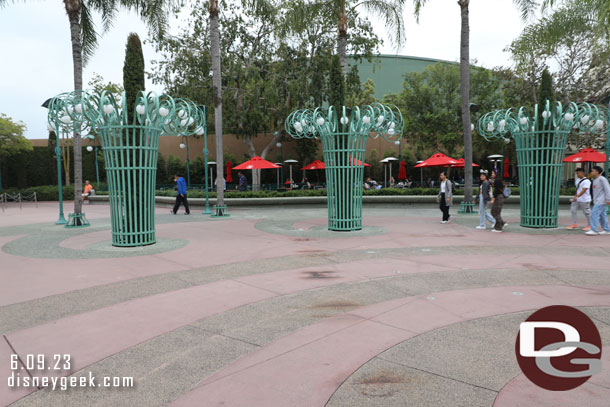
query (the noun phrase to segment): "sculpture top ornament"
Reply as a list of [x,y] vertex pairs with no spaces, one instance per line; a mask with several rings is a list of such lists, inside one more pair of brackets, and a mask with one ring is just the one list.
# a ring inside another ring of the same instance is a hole
[[515,135],[537,131],[548,131],[575,132],[601,134],[607,125],[603,108],[585,102],[577,104],[569,101],[565,106],[556,101],[551,109],[550,102],[546,100],[545,109],[539,113],[539,105],[534,106],[534,116],[530,115],[529,109],[525,107],[491,111],[478,120],[478,133],[488,141],[494,141],[502,138],[508,141],[510,137],[515,137]]
[[135,127],[146,127],[152,130],[161,130],[165,133],[180,136],[204,135],[205,117],[202,110],[193,102],[187,99],[175,99],[167,95],[158,96],[155,92],[139,92],[137,97],[135,106],[133,106],[132,123],[129,123],[127,101],[124,91],[119,103],[110,91],[99,92],[83,90],[63,93],[53,98],[49,103],[48,122],[49,130],[78,131],[83,137],[92,132],[99,133],[106,129],[113,129]]
[[377,103],[361,107],[347,108],[343,105],[340,118],[334,106],[327,108],[303,109],[292,112],[285,121],[285,130],[295,139],[307,138],[311,139],[333,134],[367,134],[372,138],[377,138],[381,135],[385,140],[394,142],[400,139],[404,130],[404,122],[400,111],[397,107]]

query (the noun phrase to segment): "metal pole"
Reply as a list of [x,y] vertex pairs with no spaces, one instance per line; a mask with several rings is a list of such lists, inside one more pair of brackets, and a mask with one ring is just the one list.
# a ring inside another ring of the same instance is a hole
[[[203,151],[204,157],[204,164],[205,170],[204,168],[205,176],[204,174],[205,184],[205,209],[203,213],[205,215],[211,214],[209,202],[209,195],[208,172],[208,156],[209,152],[207,146],[207,124],[204,128],[204,147]],[[208,109],[204,106],[201,106],[205,118]]]
[[[606,123],[607,130],[607,134],[605,146],[606,150],[606,164],[605,169],[607,178],[610,182],[610,103],[609,101],[608,113],[608,117]],[[610,214],[610,206],[607,206],[606,209],[607,213]]]
[[[58,185],[59,199],[59,216],[58,220],[55,224],[60,225],[67,224],[67,221],[65,219],[63,209],[63,190],[62,185],[61,162],[61,152],[59,132],[58,131],[56,139],[56,145],[55,150],[57,162]],[[59,128],[59,125],[55,127]]]
[[292,164],[290,164],[290,188],[292,184]]
[[281,175],[280,178],[282,182],[284,179],[283,167],[284,163],[283,148],[283,142],[280,147],[280,160],[282,164],[280,171]]
[[277,168],[277,189],[279,189],[280,185],[280,171],[279,173],[280,168]]
[[190,187],[190,162],[189,143],[189,137],[185,137],[187,136],[183,137],[186,139],[186,149],[187,155],[186,159],[187,175],[187,187],[191,188]]
[[97,143],[97,138],[94,138],[94,151],[95,157],[96,173],[97,185],[96,187],[99,192],[100,185],[99,174],[98,158]]

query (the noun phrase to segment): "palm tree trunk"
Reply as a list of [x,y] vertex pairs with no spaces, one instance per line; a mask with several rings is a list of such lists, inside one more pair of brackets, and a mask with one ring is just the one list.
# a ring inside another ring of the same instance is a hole
[[460,56],[460,77],[461,99],[461,109],[463,126],[464,142],[465,177],[464,194],[464,201],[467,203],[472,203],[473,187],[472,145],[472,137],[470,107],[470,73],[469,50],[469,0],[458,0],[461,10],[461,33]]
[[345,10],[345,0],[341,0],[340,3],[339,18],[338,27],[337,50],[338,55],[340,60],[341,70],[344,77],[346,74],[346,62],[347,30],[348,28],[346,11]]
[[[66,4],[70,25],[74,74],[74,88],[76,92],[82,90],[82,75],[83,65],[82,56],[81,33],[79,21],[80,9],[80,2],[75,2],[70,7]],[[73,139],[74,165],[74,214],[80,214],[82,209],[82,153],[80,132],[74,130]]]
[[210,46],[213,76],[212,80],[213,88],[213,95],[215,110],[215,126],[216,148],[217,184],[217,205],[220,206],[224,205],[224,182],[223,144],[222,121],[222,91],[221,66],[219,20],[219,7],[218,0],[211,0],[209,5],[210,21]]

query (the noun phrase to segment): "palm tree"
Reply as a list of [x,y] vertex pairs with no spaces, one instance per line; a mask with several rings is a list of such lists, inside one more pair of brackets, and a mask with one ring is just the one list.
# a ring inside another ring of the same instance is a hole
[[[460,78],[461,100],[461,112],[463,128],[465,169],[464,202],[467,204],[472,204],[473,194],[472,143],[472,134],[470,108],[470,71],[469,48],[469,6],[470,0],[457,0],[460,7],[461,18],[460,57]],[[526,18],[532,14],[535,7],[538,7],[538,2],[534,0],[513,0],[522,12],[522,16]],[[415,14],[418,23],[421,10],[428,0],[414,0]],[[463,207],[467,211],[473,210],[471,205],[467,205]],[[582,0],[585,1],[605,1],[603,0]],[[552,2],[555,0],[544,0],[544,2]]]
[[[136,11],[147,25],[153,35],[162,36],[166,30],[169,12],[168,8],[174,0],[63,0],[70,27],[74,76],[74,91],[82,90],[83,76],[83,66],[93,54],[97,45],[99,35],[96,31],[93,22],[92,13],[97,11],[101,16],[104,31],[108,30],[112,25],[120,8]],[[74,213],[80,214],[82,207],[82,160],[81,137],[79,132],[75,131],[73,140],[74,158]],[[0,0],[0,7],[8,4],[10,0]]]
[[404,43],[404,21],[403,17],[404,7],[406,0],[362,0],[353,5],[349,4],[347,0],[326,0],[333,9],[338,10],[338,26],[337,49],[343,75],[346,73],[348,22],[348,8],[354,10],[361,7],[370,14],[381,18],[387,28],[390,39],[398,48]]
[[224,206],[224,160],[222,130],[222,89],[221,66],[220,34],[219,23],[219,0],[210,0],[209,5],[210,31],[210,50],[212,66],[212,74],[213,96],[215,111],[216,162],[217,180],[216,185],[217,197],[216,206]]

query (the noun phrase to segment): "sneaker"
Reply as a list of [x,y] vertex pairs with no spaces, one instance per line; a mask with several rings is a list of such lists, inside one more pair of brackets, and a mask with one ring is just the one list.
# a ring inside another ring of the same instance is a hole
[[582,230],[586,232],[590,230],[590,226],[587,226],[582,229]]
[[486,229],[486,226],[479,226],[481,225],[477,226],[476,225],[475,229],[483,230]]
[[495,227],[496,222],[495,221],[492,225],[491,223],[491,229],[494,229]]
[[170,209],[170,214],[175,215],[177,214],[171,210]]
[[185,212],[185,215],[190,215],[190,212]]
[[606,231],[603,231],[599,232],[599,235],[610,235],[610,232]]
[[441,224],[446,224],[449,222],[447,221],[441,221]]
[[505,229],[508,225],[508,223],[504,223],[502,227],[502,229]]
[[599,233],[592,230],[590,230],[586,232],[585,235],[592,236],[599,235]]
[[504,231],[501,230],[493,229],[491,231],[496,233],[500,233]]
[[567,225],[566,229],[571,230],[577,229],[579,228],[578,224],[573,224],[568,226]]

